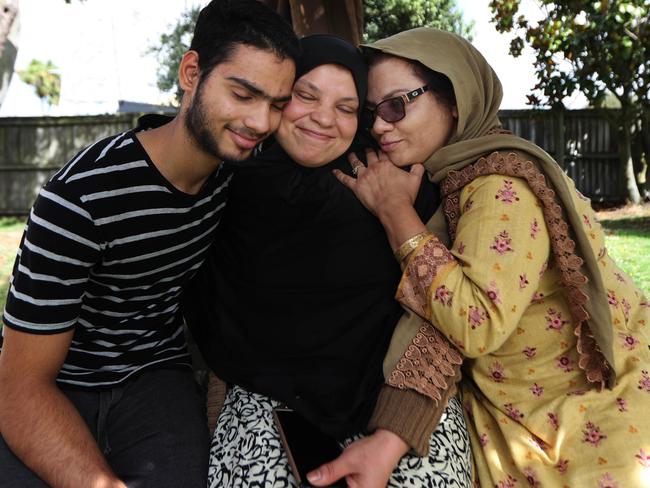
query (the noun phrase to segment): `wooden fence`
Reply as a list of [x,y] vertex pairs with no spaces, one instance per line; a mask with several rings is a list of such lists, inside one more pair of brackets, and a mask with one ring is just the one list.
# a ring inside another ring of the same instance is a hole
[[576,184],[579,190],[594,201],[611,203],[625,201],[627,195],[623,170],[619,157],[618,138],[615,131],[608,122],[600,110],[574,110],[557,112],[526,110],[503,110],[499,115],[504,127],[518,135],[534,142],[554,157]]
[[124,131],[135,124],[137,117],[131,114],[118,114],[118,115],[74,117],[0,118],[0,215],[16,215],[27,214],[41,186],[48,180],[51,175],[83,148],[96,140]]
[[[79,151],[96,140],[121,132],[135,125],[138,116],[133,114],[81,117],[0,118],[0,215],[14,215],[27,214],[40,188],[54,172],[69,160]],[[625,200],[625,187],[622,170],[619,164],[617,138],[602,114],[592,110],[583,110],[554,113],[546,111],[518,110],[506,110],[499,114],[505,128],[538,144],[553,156],[573,179],[581,192],[596,201],[616,202]]]

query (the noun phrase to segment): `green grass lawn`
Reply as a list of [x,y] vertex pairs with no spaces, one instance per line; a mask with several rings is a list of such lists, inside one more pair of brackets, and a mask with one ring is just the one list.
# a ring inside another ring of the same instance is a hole
[[12,271],[17,248],[25,223],[25,219],[11,218],[4,218],[0,217],[0,310],[3,310],[8,290],[10,276]]
[[[606,241],[609,253],[626,273],[630,275],[639,287],[650,297],[650,216],[632,216],[618,219],[601,220],[606,233]],[[16,251],[24,226],[24,219],[10,218],[0,218],[0,310],[4,309],[8,288],[8,283],[12,270]]]
[[609,254],[617,263],[650,298],[650,217],[644,216],[600,221],[606,232],[606,243]]

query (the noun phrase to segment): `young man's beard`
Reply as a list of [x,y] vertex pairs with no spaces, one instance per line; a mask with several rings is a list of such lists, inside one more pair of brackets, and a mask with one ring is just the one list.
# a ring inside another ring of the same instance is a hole
[[247,159],[250,155],[252,151],[248,151],[244,154],[228,154],[223,152],[219,145],[219,142],[212,132],[208,114],[203,99],[203,82],[200,82],[196,94],[189,107],[185,119],[185,125],[188,132],[202,150],[221,161],[225,160],[234,161],[241,161]]

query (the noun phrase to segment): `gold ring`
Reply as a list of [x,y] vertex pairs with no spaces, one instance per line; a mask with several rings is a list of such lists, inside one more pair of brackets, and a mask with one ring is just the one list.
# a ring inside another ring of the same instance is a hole
[[363,164],[363,163],[358,162],[360,163],[356,165],[352,168],[352,172],[354,176],[357,176],[359,170],[363,167],[365,167]]

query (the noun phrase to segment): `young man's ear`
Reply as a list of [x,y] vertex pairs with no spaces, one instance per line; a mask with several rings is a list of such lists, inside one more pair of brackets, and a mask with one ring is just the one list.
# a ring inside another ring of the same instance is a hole
[[179,85],[184,92],[192,92],[197,86],[200,78],[199,57],[197,52],[190,50],[185,53],[182,58],[180,63],[178,77],[179,75]]

